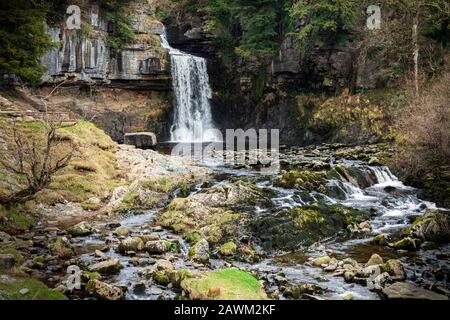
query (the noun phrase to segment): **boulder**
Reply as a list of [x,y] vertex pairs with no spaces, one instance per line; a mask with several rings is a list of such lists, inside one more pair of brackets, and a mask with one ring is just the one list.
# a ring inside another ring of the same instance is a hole
[[16,260],[15,256],[11,254],[0,254],[0,269],[9,269],[15,266]]
[[123,292],[121,288],[103,282],[94,279],[89,281],[86,287],[86,290],[88,294],[93,296],[101,300],[121,300],[123,297]]
[[219,248],[219,254],[222,256],[232,256],[236,254],[237,248],[236,244],[233,242],[230,242],[226,243]]
[[412,238],[413,237],[406,237],[390,245],[392,247],[399,250],[414,251],[418,250],[420,247],[420,240]]
[[320,257],[316,258],[311,262],[313,266],[320,267],[323,265],[328,264],[330,263],[331,259],[329,256],[322,256],[324,257]]
[[74,256],[76,254],[75,253],[69,241],[66,237],[58,237],[56,240],[49,245],[49,249],[51,250],[52,254],[56,255],[59,258],[64,259],[68,259]]
[[390,275],[392,280],[399,281],[401,281],[406,279],[406,273],[403,265],[399,260],[393,259],[389,259],[382,267],[382,269]]
[[448,300],[447,296],[436,293],[435,292],[418,287],[410,283],[404,282],[397,282],[383,289],[382,292],[388,299],[404,299],[409,300],[413,299],[422,300]]
[[121,227],[116,228],[114,232],[117,236],[125,237],[129,235],[130,231],[127,227],[123,226],[119,226]]
[[70,234],[75,237],[80,237],[89,235],[93,233],[93,228],[89,223],[85,222],[82,222],[75,225],[68,230],[69,234]]
[[438,244],[448,243],[450,240],[450,214],[448,211],[438,210],[428,210],[424,216],[417,219],[412,225],[410,233],[412,237],[417,238],[423,241],[429,241]]
[[0,231],[0,242],[8,242],[12,240],[12,238],[9,234],[2,231]]
[[198,263],[207,264],[209,263],[210,252],[209,251],[209,246],[208,242],[204,239],[202,239],[189,249],[189,258],[193,261]]
[[101,274],[114,274],[119,272],[122,267],[122,266],[119,260],[115,258],[108,260],[93,264],[94,265],[89,266],[89,271],[92,272],[97,272]]
[[147,149],[153,147],[157,144],[157,138],[155,134],[151,132],[139,132],[135,133],[126,133],[124,137],[124,144],[128,145],[132,145],[138,148],[143,149]]
[[145,245],[144,250],[151,254],[162,254],[168,252],[168,248],[166,245],[165,241],[157,240],[159,241],[148,241]]
[[151,234],[142,235],[138,237],[141,238],[144,243],[146,243],[150,241],[156,241],[160,240],[160,235],[157,233],[149,233]]
[[383,264],[384,262],[382,258],[382,257],[377,254],[373,254],[370,258],[368,262],[367,262],[365,266],[367,267],[370,266],[374,266]]
[[123,254],[127,253],[128,252],[138,252],[143,250],[144,248],[144,243],[141,238],[137,237],[132,237],[134,238],[128,238],[120,242],[118,247],[118,251]]
[[390,234],[384,233],[378,235],[373,238],[372,243],[376,245],[380,245],[385,246],[389,244],[392,240]]

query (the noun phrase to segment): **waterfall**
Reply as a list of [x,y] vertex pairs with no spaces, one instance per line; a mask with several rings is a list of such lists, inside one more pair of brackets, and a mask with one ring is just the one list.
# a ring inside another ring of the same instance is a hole
[[191,55],[171,47],[164,32],[161,36],[161,43],[163,47],[169,50],[171,61],[171,70],[173,81],[173,87],[175,95],[175,100],[174,119],[171,128],[171,141],[176,142],[217,142],[221,140],[218,135],[212,118],[210,100],[212,96],[212,91],[209,82],[206,59]]

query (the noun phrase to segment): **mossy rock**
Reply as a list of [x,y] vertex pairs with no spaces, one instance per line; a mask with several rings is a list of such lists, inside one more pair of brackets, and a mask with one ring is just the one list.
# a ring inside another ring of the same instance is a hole
[[[35,279],[27,277],[15,277],[5,276],[0,279],[0,297],[1,297],[7,300],[68,300],[62,293],[49,289],[46,285],[39,281]],[[22,289],[24,291],[21,293]]]
[[156,271],[153,275],[153,280],[158,284],[162,286],[167,286],[171,281],[169,277],[166,272],[160,271]]
[[20,206],[13,207],[9,209],[3,208],[5,207],[0,206],[0,217],[0,221],[5,221],[0,224],[0,230],[4,230],[11,234],[15,234],[22,233],[28,231],[32,227],[34,223],[34,219],[29,215],[25,211],[23,207],[25,205],[18,205]]
[[227,242],[219,248],[219,254],[222,256],[233,256],[236,254],[237,250],[237,245],[233,242]]
[[319,203],[308,207],[296,208],[273,215],[261,217],[252,222],[252,228],[256,236],[261,239],[262,243],[266,250],[284,250],[289,251],[297,249],[302,246],[308,246],[316,242],[321,239],[335,235],[340,232],[346,230],[348,226],[362,222],[367,220],[366,214],[362,211],[339,205],[328,205]]
[[75,251],[74,250],[71,246],[67,238],[63,237],[58,237],[54,242],[49,245],[49,249],[51,250],[52,254],[56,255],[58,258],[65,259],[69,259],[75,255]]
[[185,292],[187,292],[190,298],[196,300],[266,300],[267,296],[262,287],[261,283],[254,277],[248,273],[235,268],[233,268],[204,273],[198,277],[188,277],[181,282],[181,286]]
[[309,171],[289,171],[281,176],[281,177],[276,179],[274,182],[275,185],[285,188],[312,191],[318,191],[320,192],[325,191],[324,187],[326,183],[323,174]]

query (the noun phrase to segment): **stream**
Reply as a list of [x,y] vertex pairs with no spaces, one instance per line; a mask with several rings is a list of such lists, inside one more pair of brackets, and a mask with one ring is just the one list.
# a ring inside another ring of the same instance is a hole
[[[331,167],[337,164],[361,169],[374,177],[374,184],[365,188],[357,187],[352,183],[331,179],[327,180],[327,186],[334,191],[335,197],[328,196],[317,191],[312,191],[305,195],[297,190],[278,187],[273,185],[273,176],[264,176],[255,168],[236,168],[199,161],[199,166],[207,166],[215,172],[215,178],[206,185],[198,185],[191,190],[191,196],[215,185],[228,185],[231,180],[240,179],[255,181],[258,187],[265,190],[270,190],[272,205],[280,211],[304,206],[319,200],[329,204],[338,204],[370,212],[370,223],[372,231],[355,238],[334,237],[295,252],[269,254],[267,258],[257,263],[249,263],[211,259],[209,268],[189,261],[187,254],[189,246],[181,237],[167,230],[155,225],[154,220],[159,211],[163,209],[167,203],[163,203],[159,208],[138,213],[128,213],[115,217],[114,222],[108,221],[95,225],[101,232],[79,240],[77,251],[82,261],[88,265],[96,261],[95,250],[101,250],[108,256],[118,258],[124,267],[119,274],[110,278],[107,282],[127,288],[126,299],[141,300],[176,299],[180,296],[170,288],[143,282],[145,270],[149,264],[161,258],[171,261],[176,269],[211,270],[234,266],[252,272],[266,282],[266,291],[284,300],[283,294],[277,294],[278,285],[276,278],[281,274],[289,284],[309,283],[325,288],[322,293],[313,295],[315,299],[340,300],[349,295],[356,299],[380,299],[379,295],[360,284],[346,283],[342,277],[331,276],[320,268],[314,267],[307,263],[308,259],[321,256],[332,251],[334,257],[354,259],[360,263],[366,263],[373,253],[377,253],[385,259],[400,259],[405,265],[409,279],[419,283],[426,280],[423,275],[431,268],[449,268],[448,261],[438,259],[428,251],[409,252],[397,251],[370,243],[374,236],[386,232],[392,234],[411,224],[412,219],[424,214],[427,209],[436,208],[435,204],[419,199],[416,189],[405,185],[384,166],[369,165],[363,161],[342,159],[334,163],[330,163]],[[127,227],[131,230],[131,235],[157,233],[163,239],[178,243],[181,250],[177,253],[167,253],[154,259],[146,254],[138,254],[132,257],[119,254],[114,248],[114,228],[119,225]],[[272,214],[272,210],[268,207],[255,206],[247,210],[251,214],[263,216]],[[178,197],[178,189],[171,198]],[[318,160],[311,157],[310,161]]]

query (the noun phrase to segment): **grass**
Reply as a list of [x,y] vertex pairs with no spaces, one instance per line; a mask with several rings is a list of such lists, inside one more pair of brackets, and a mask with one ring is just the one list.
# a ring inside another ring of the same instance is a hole
[[[63,155],[69,152],[72,144],[76,146],[76,153],[69,165],[55,174],[48,188],[39,192],[36,196],[38,202],[50,205],[66,202],[84,202],[93,197],[103,198],[104,194],[109,192],[119,185],[121,174],[118,170],[115,154],[116,145],[108,135],[91,123],[86,121],[80,121],[75,125],[58,128],[57,134],[62,142],[54,150],[55,154]],[[38,121],[20,121],[16,123],[19,133],[25,138],[42,144],[45,140],[45,123]],[[9,145],[13,146],[12,137],[12,121],[0,117],[0,134]],[[12,186],[17,186],[21,184],[20,179],[0,168],[1,180]],[[0,192],[6,193],[8,188],[0,182]]]
[[[38,280],[27,277],[18,277],[16,278],[12,278],[12,281],[8,281],[0,280],[0,297],[4,298],[8,300],[68,300],[62,293],[54,291],[50,289],[44,284]],[[19,292],[23,289],[28,289],[28,292],[26,294],[22,294]]]
[[267,297],[259,281],[254,277],[248,273],[239,270],[235,268],[231,268],[205,273],[199,278],[188,278],[182,281],[181,285],[183,289],[189,292],[191,298],[197,300],[265,300]]
[[0,230],[4,230],[9,231],[13,233],[23,232],[29,230],[32,226],[35,220],[21,211],[28,211],[25,205],[22,206],[15,207],[8,209],[6,209],[0,206],[0,217],[6,218],[6,222],[0,224]]

